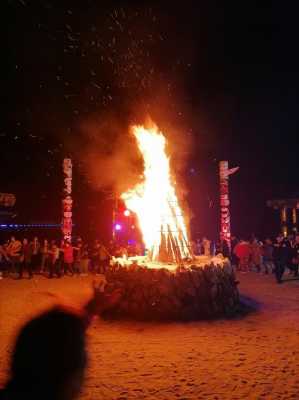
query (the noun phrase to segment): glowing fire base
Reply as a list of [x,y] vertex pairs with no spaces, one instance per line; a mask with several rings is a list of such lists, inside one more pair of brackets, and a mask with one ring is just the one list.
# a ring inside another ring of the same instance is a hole
[[218,261],[205,258],[205,264],[198,262],[181,267],[158,264],[149,267],[135,263],[123,266],[118,264],[107,274],[108,292],[120,287],[124,293],[118,305],[103,316],[107,318],[126,318],[138,320],[196,320],[214,318],[234,314],[239,308],[239,295],[235,277],[229,261],[217,256]]

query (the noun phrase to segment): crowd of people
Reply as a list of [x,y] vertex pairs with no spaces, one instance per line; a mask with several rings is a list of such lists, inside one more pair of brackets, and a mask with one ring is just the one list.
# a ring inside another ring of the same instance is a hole
[[26,274],[30,279],[35,274],[42,274],[49,278],[60,277],[64,275],[86,275],[90,273],[100,274],[106,271],[110,264],[110,260],[112,256],[119,257],[141,254],[142,248],[136,245],[120,246],[111,245],[106,247],[100,240],[95,240],[91,245],[86,243],[79,237],[72,243],[66,240],[58,242],[54,240],[50,241],[47,239],[40,241],[38,237],[34,237],[30,242],[26,237],[20,240],[13,236],[0,246],[0,271],[1,277],[17,276],[20,280]]
[[281,234],[274,240],[267,238],[263,241],[259,241],[256,237],[252,237],[251,240],[247,240],[243,239],[239,240],[235,237],[232,238],[231,245],[231,251],[230,255],[232,264],[236,266],[236,269],[242,273],[253,271],[265,274],[269,274],[274,273],[277,283],[282,283],[283,276],[286,272],[294,277],[298,277],[299,257],[299,234],[288,235],[287,237]]
[[267,238],[263,241],[259,241],[254,235],[248,240],[232,237],[231,246],[225,241],[213,242],[205,237],[192,243],[193,253],[210,256],[221,253],[226,257],[230,258],[233,266],[242,273],[246,273],[250,271],[255,271],[259,273],[269,274],[273,273],[278,283],[281,283],[283,275],[287,272],[296,277],[298,276],[299,256],[299,234],[290,235],[286,237],[280,233],[275,240]]
[[278,283],[282,283],[282,277],[287,270],[290,275],[298,276],[299,256],[299,235],[297,234],[290,235],[286,237],[281,234],[273,241],[269,237],[262,242],[254,237],[250,240],[238,240],[233,237],[232,244],[232,263],[236,265],[238,270],[243,273],[253,270],[264,274],[274,273]]
[[[0,246],[0,277],[17,276],[20,280],[26,273],[30,279],[35,274],[42,274],[50,278],[66,275],[85,275],[89,273],[102,274],[106,272],[110,265],[111,257],[123,257],[141,255],[145,254],[144,248],[139,244],[116,245],[111,242],[107,247],[97,239],[91,244],[87,244],[79,237],[72,243],[66,240],[58,241],[45,239],[41,242],[37,236],[30,241],[26,238],[20,240],[13,236]],[[249,240],[232,238],[230,247],[226,241],[214,242],[205,237],[201,240],[192,241],[192,253],[196,255],[212,256],[220,253],[229,258],[236,270],[245,273],[251,271],[267,274],[274,273],[278,283],[282,282],[285,271],[298,277],[299,255],[299,234],[286,236],[279,235],[274,241],[268,238],[261,242],[254,236]]]

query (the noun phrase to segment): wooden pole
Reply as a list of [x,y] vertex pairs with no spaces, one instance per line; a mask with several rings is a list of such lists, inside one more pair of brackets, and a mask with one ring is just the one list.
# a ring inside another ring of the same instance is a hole
[[230,248],[231,246],[231,227],[230,210],[229,205],[230,207],[229,190],[229,176],[237,171],[238,167],[231,169],[228,168],[228,161],[220,161],[219,166],[220,190],[220,238],[221,242],[225,240]]
[[72,194],[72,160],[69,158],[65,158],[63,161],[64,185],[62,204],[63,215],[62,216],[62,229],[63,239],[66,240],[71,241],[72,237],[72,207],[73,203]]

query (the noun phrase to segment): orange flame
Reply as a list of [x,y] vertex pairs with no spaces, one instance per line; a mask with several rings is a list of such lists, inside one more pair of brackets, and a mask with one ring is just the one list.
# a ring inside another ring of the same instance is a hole
[[144,163],[144,168],[143,181],[131,189],[121,195],[128,209],[136,213],[143,238],[144,243],[149,252],[150,257],[152,261],[178,262],[186,258],[190,258],[191,254],[188,245],[188,240],[187,231],[182,211],[179,205],[174,185],[171,181],[170,162],[169,158],[166,153],[166,138],[158,129],[154,124],[148,128],[136,125],[132,126],[132,132],[136,139],[138,147],[143,157]]

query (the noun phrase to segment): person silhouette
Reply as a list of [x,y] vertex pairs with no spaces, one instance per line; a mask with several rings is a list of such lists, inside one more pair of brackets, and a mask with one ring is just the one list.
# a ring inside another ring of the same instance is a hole
[[103,311],[114,306],[120,300],[121,292],[117,290],[108,295],[103,292],[103,283],[98,287],[94,286],[94,292],[93,296],[82,309],[78,310],[74,308],[58,305],[44,312],[25,324],[17,338],[12,356],[10,371],[10,378],[5,387],[0,393],[0,400],[17,400],[21,399],[40,400],[72,400],[79,394],[83,382],[85,369],[87,364],[87,355],[85,343],[85,332],[93,316],[99,314]]

